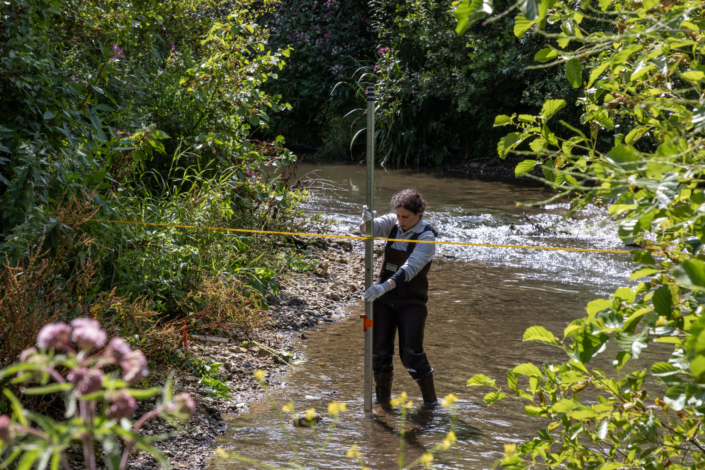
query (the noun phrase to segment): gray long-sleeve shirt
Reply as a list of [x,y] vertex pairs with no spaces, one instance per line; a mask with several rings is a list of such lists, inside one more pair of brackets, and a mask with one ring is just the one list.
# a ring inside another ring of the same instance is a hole
[[[417,224],[405,232],[399,225],[396,214],[390,213],[374,219],[373,230],[373,236],[379,238],[388,238],[393,227],[397,224],[398,228],[396,239],[409,239],[416,233],[422,232],[427,225],[422,216]],[[433,259],[435,252],[435,244],[425,243],[417,243],[416,247],[404,265],[399,268],[404,270],[405,277],[405,281],[409,281],[414,277]],[[422,240],[435,241],[435,236],[432,231],[428,231],[421,234],[418,239]],[[405,251],[408,245],[408,242],[394,242],[391,247],[395,249]]]

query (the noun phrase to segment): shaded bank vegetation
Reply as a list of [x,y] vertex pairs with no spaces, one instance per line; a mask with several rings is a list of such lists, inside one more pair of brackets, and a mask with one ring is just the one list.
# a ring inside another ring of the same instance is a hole
[[259,13],[245,5],[206,1],[17,1],[4,2],[0,10],[0,156],[0,240],[4,263],[0,302],[0,362],[10,363],[33,342],[39,327],[51,320],[88,316],[99,320],[111,335],[119,334],[139,343],[148,354],[177,349],[184,322],[190,332],[246,336],[266,322],[266,295],[276,290],[275,273],[288,263],[271,239],[251,235],[95,222],[99,219],[234,228],[295,228],[302,222],[296,207],[304,192],[291,189],[286,175],[268,170],[296,162],[295,156],[285,148],[283,135],[264,142],[254,135],[267,127],[271,116],[290,108],[277,96],[264,91],[261,85],[282,68],[289,49],[265,50],[266,32],[254,22]]

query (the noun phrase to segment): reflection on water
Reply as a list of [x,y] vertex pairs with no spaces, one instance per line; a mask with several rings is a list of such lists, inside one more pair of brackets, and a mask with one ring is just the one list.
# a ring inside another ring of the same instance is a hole
[[[442,247],[429,277],[431,286],[425,346],[435,374],[438,395],[453,393],[459,397],[457,423],[458,449],[436,455],[435,468],[490,468],[503,452],[503,443],[518,443],[533,436],[543,421],[523,415],[523,404],[507,399],[487,408],[481,397],[490,390],[466,387],[466,379],[481,372],[505,385],[506,371],[523,362],[550,362],[558,350],[547,346],[521,342],[524,330],[538,323],[557,333],[583,313],[587,302],[625,282],[630,265],[629,255],[549,252],[482,248],[463,249]],[[396,468],[399,451],[399,412],[378,411],[370,418],[363,413],[362,380],[363,334],[358,316],[363,305],[353,305],[350,320],[310,333],[310,340],[297,343],[309,362],[283,377],[284,385],[272,392],[280,406],[292,401],[300,411],[312,407],[324,412],[330,401],[344,401],[348,408],[321,458],[314,449],[325,440],[325,425],[319,427],[317,436],[307,429],[298,432],[289,426],[290,437],[302,445],[307,468],[360,468],[356,461],[345,457],[345,452],[356,442],[371,469]],[[509,244],[609,248],[623,248],[608,228],[593,228],[592,213],[582,214],[581,219],[559,222],[562,206],[527,210],[534,222],[557,225],[555,234],[537,235],[514,202],[542,200],[551,196],[545,189],[400,171],[376,172],[377,207],[386,207],[392,194],[409,186],[423,192],[430,205],[429,219],[446,240]],[[220,446],[271,465],[284,465],[296,458],[268,402],[252,403],[248,412],[232,419],[229,433],[221,439]],[[439,443],[450,429],[451,417],[445,408],[429,413],[418,412],[421,394],[396,357],[394,395],[404,390],[417,405],[406,425],[406,460],[408,464]],[[320,169],[319,177],[337,181],[346,180],[350,189],[329,200],[315,198],[307,208],[340,219],[342,232],[354,230],[364,198],[364,167],[331,166]],[[211,468],[228,469],[253,468],[246,463],[217,461]]]

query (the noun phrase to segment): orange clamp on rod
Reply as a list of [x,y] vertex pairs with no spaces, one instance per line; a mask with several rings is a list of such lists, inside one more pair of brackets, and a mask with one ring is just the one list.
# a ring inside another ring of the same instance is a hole
[[364,313],[359,316],[363,319],[363,328],[364,332],[367,332],[367,329],[373,327],[373,320],[367,318],[367,314]]

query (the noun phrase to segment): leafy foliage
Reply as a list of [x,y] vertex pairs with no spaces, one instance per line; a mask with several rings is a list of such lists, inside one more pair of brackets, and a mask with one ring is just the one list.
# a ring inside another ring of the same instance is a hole
[[[627,4],[607,0],[594,3],[523,2],[515,24],[520,33],[533,29],[545,37],[549,44],[535,55],[537,61],[564,66],[568,83],[583,90],[581,126],[571,126],[562,119],[566,100],[547,100],[539,116],[505,115],[496,117],[495,125],[516,128],[499,142],[500,156],[519,154],[543,169],[543,180],[560,191],[558,196],[573,195],[572,211],[592,202],[608,207],[610,215],[620,221],[618,234],[625,244],[637,245],[633,260],[639,264],[630,280],[647,279],[635,288],[620,287],[607,299],[599,299],[587,304],[587,316],[568,324],[560,340],[542,327],[530,327],[523,338],[563,349],[569,360],[558,365],[520,365],[508,373],[508,385],[517,399],[526,402],[526,414],[549,418],[552,422],[537,437],[505,456],[502,465],[513,470],[538,465],[554,468],[701,468],[705,463],[702,396],[705,373],[705,318],[703,314],[705,275],[703,216],[703,166],[702,89],[705,84],[702,61],[704,20],[698,2],[646,1]],[[671,354],[648,366],[636,362],[637,370],[617,378],[588,364],[594,356],[603,352],[611,339],[620,346],[612,365],[619,372],[627,361],[637,361],[644,349],[655,342],[672,347]],[[645,381],[652,376],[665,388],[649,403]],[[588,29],[583,18],[612,26],[608,31]],[[471,384],[492,386],[500,394],[501,387],[476,377]],[[559,35],[543,29],[552,23],[563,25]],[[597,394],[598,401],[584,399],[583,393]],[[528,389],[518,383],[528,378]],[[527,163],[516,171],[525,173]],[[561,125],[565,134],[554,132]]]

